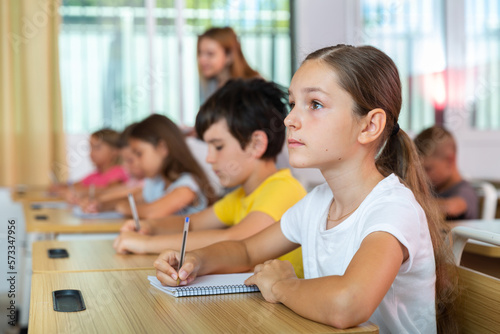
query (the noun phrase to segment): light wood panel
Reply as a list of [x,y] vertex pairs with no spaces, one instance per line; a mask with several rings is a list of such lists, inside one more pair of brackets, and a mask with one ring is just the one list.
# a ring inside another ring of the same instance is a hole
[[[86,240],[84,241],[76,240],[74,241],[41,241],[33,243],[32,254],[32,267],[33,273],[52,272],[70,272],[93,271],[127,270],[148,269],[154,269],[153,263],[156,259],[158,255],[143,255],[131,254],[127,255],[117,254],[112,245],[114,240]],[[69,254],[69,258],[49,258],[48,253],[48,249],[61,249],[66,249]]]
[[468,242],[465,247],[464,250],[465,252],[475,254],[482,255],[488,257],[496,258],[500,258],[500,248],[499,246],[491,245],[485,243],[473,242]]
[[[154,271],[117,271],[76,273],[34,274],[32,280],[32,291],[30,309],[29,332],[34,333],[379,333],[375,325],[367,323],[355,328],[340,330],[305,319],[281,304],[272,304],[265,302],[260,293],[253,293],[175,298],[164,293],[151,286],[146,275],[154,275]],[[60,289],[76,289],[81,290],[87,309],[81,312],[65,313],[53,311],[52,291]]]
[[460,285],[462,289],[461,296],[458,304],[459,308],[458,320],[463,333],[467,334],[500,333],[500,279],[489,276],[467,268],[458,267],[459,273]]

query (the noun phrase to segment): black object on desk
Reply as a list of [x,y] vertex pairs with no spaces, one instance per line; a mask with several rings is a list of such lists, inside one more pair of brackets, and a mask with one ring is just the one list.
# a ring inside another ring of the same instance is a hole
[[65,290],[59,290],[53,291],[53,306],[55,311],[60,312],[75,312],[82,311],[86,309],[82,294],[80,290],[74,290],[69,289]]
[[66,249],[59,248],[57,249],[48,249],[48,254],[49,258],[65,258],[69,257],[69,255]]

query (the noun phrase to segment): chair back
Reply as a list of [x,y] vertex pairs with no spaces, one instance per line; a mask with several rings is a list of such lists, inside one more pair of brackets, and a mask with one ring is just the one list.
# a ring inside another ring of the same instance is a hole
[[498,192],[496,188],[491,183],[484,181],[476,180],[478,181],[470,181],[471,185],[476,189],[478,196],[483,197],[483,203],[481,209],[481,215],[480,219],[485,220],[490,220],[495,219],[497,209],[498,197]]

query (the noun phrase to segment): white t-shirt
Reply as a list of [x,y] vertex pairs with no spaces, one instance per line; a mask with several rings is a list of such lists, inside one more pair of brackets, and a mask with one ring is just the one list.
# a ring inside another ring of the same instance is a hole
[[281,229],[288,240],[302,245],[305,279],[335,275],[342,276],[365,237],[374,231],[385,231],[397,238],[408,250],[409,258],[402,265],[392,285],[380,304],[369,319],[380,328],[380,333],[436,333],[435,298],[435,264],[432,244],[424,211],[414,197],[413,193],[400,182],[397,176],[391,174],[376,186],[352,215],[335,227],[326,230],[327,213],[333,198],[331,190],[327,184],[320,185],[285,213],[281,220]]

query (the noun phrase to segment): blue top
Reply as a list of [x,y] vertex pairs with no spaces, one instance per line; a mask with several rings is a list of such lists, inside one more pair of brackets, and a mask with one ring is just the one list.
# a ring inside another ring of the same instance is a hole
[[148,178],[145,179],[144,186],[142,192],[143,198],[146,203],[151,203],[161,198],[175,189],[181,187],[187,187],[196,193],[197,197],[194,202],[175,213],[178,215],[189,215],[200,211],[206,208],[208,204],[208,200],[201,190],[199,186],[190,173],[183,173],[180,177],[173,182],[165,189],[165,182],[162,177]]

